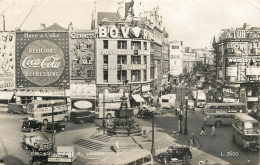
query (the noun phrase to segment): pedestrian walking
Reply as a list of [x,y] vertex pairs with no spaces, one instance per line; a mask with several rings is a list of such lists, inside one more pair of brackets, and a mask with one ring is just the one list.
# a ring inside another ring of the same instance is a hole
[[203,125],[201,130],[200,137],[202,135],[206,135],[204,128],[204,125]]
[[213,124],[212,129],[212,131],[211,136],[215,136],[215,126]]
[[117,154],[119,151],[119,140],[117,140],[115,145],[116,151]]

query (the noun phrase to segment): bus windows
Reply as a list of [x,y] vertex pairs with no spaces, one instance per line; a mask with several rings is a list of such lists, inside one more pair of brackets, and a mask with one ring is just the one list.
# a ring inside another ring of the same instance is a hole
[[136,160],[136,164],[143,164],[143,158]]
[[151,156],[150,155],[145,157],[144,158],[144,163],[150,162],[151,160]]

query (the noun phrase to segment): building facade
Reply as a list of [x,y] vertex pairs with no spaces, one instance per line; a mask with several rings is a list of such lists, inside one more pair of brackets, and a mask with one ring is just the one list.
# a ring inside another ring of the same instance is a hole
[[259,96],[260,64],[260,58],[259,47],[260,39],[259,35],[260,33],[260,29],[255,27],[249,28],[245,23],[244,26],[240,28],[230,29],[226,29],[221,33],[219,37],[214,40],[213,45],[216,56],[216,63],[217,75],[218,79],[222,81],[222,96],[221,101],[226,102],[239,102],[246,103],[249,110],[256,110],[259,106]]

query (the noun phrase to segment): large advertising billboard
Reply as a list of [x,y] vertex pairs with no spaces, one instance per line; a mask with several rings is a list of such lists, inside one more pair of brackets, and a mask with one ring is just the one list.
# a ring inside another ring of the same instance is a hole
[[13,90],[15,87],[15,33],[11,32],[1,32],[0,35],[0,90],[7,89]]
[[94,45],[95,41],[94,42],[95,36],[95,32],[93,31],[73,31],[71,32],[70,33],[70,50],[71,70],[71,79],[95,79],[95,72],[94,49],[95,49]]
[[17,32],[16,43],[16,84],[18,88],[27,87],[60,87],[61,85],[66,88],[68,88],[69,84],[70,73],[69,68],[69,37],[67,32]]

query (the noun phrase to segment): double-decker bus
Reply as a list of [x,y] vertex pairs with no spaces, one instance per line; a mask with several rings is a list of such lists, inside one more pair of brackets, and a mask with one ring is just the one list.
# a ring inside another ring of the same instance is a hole
[[242,149],[246,149],[255,151],[259,150],[259,135],[260,137],[259,130],[259,123],[258,121],[247,114],[239,113],[238,113],[234,115],[234,121],[232,125],[233,129],[232,133],[233,137],[233,142],[240,146]]
[[[28,104],[28,112],[27,110],[29,120],[37,120],[38,122],[42,122],[45,124],[49,123],[47,122],[52,122],[52,115],[54,115],[54,121],[68,121],[69,117],[69,114],[67,105],[65,101],[66,100],[33,100],[32,102]],[[52,113],[52,109],[53,107],[53,112],[55,113]]]
[[[121,100],[120,98],[124,95],[120,93],[108,93],[110,94],[105,94],[105,98],[103,98],[103,94],[99,94],[99,99],[97,99],[98,105],[95,110],[95,117],[98,118],[103,118],[103,114],[105,118],[108,118],[115,117],[115,110],[116,110],[120,109],[121,105]],[[130,108],[129,99],[127,99],[128,104],[128,108],[129,106]],[[125,93],[125,96],[128,97],[128,95],[129,94]],[[105,112],[103,111],[104,109],[104,103],[105,105]]]
[[243,103],[207,103],[204,109],[205,117],[205,125],[216,125],[214,126],[219,127],[222,125],[232,125],[233,119],[235,113],[247,113],[246,105]]

